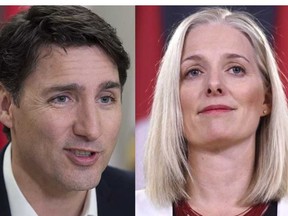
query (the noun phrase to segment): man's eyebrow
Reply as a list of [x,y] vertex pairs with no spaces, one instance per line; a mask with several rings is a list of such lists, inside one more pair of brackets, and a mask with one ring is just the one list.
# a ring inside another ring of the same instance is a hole
[[119,82],[109,81],[105,82],[104,82],[100,84],[98,88],[100,92],[101,91],[106,90],[108,89],[115,88],[121,89],[121,86]]
[[52,92],[56,92],[73,91],[81,91],[85,90],[85,87],[75,83],[70,83],[72,84],[62,85],[57,85],[48,87],[43,90],[43,94],[47,94]]
[[[86,89],[85,87],[80,85],[76,83],[70,83],[72,84],[62,85],[57,85],[48,87],[43,90],[43,95],[55,92],[75,91],[83,91]],[[121,89],[121,86],[119,82],[109,81],[108,81],[101,83],[98,87],[98,91],[104,91],[104,90],[113,88],[117,88]]]

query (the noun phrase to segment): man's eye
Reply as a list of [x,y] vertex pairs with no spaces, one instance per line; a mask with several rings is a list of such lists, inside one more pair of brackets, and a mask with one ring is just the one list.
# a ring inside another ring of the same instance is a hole
[[100,103],[107,104],[109,104],[115,102],[115,98],[111,96],[104,96],[100,98]]
[[52,99],[51,101],[52,103],[61,104],[66,103],[70,101],[70,98],[69,97],[64,95],[59,95],[61,96],[58,96]]

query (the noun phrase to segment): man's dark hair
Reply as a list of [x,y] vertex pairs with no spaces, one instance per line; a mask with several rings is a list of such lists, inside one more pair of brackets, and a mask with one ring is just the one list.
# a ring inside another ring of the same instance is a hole
[[[88,46],[98,46],[106,53],[117,66],[118,70],[120,83],[123,88],[127,77],[127,71],[130,62],[127,54],[123,47],[121,42],[117,36],[114,28],[113,28],[100,17],[85,7],[77,6],[32,6],[29,10],[21,12],[14,17],[0,29],[0,82],[11,95],[15,104],[19,106],[20,94],[25,80],[34,69],[38,60],[40,49],[43,47],[47,47],[54,45],[61,47],[66,51],[65,48],[71,47]],[[11,141],[10,129],[4,126],[3,131]]]

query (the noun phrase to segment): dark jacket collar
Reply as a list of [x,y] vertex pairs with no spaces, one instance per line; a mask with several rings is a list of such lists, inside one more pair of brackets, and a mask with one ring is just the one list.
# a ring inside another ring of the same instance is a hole
[[111,206],[110,202],[112,201],[111,198],[112,192],[107,183],[108,182],[104,180],[106,179],[101,179],[100,183],[99,184],[96,188],[97,202],[98,216],[105,215],[112,215],[111,211],[113,211],[110,206]]
[[131,172],[124,171],[119,169],[108,166],[102,174],[100,182],[96,188],[97,198],[98,215],[101,216],[120,215],[131,216],[135,216],[135,174]]

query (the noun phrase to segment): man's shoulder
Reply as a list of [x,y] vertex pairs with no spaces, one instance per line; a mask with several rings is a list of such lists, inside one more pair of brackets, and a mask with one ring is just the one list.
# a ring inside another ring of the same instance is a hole
[[0,215],[11,215],[9,202],[8,199],[7,190],[5,185],[3,169],[4,154],[6,149],[8,145],[5,145],[0,151],[0,204]]

